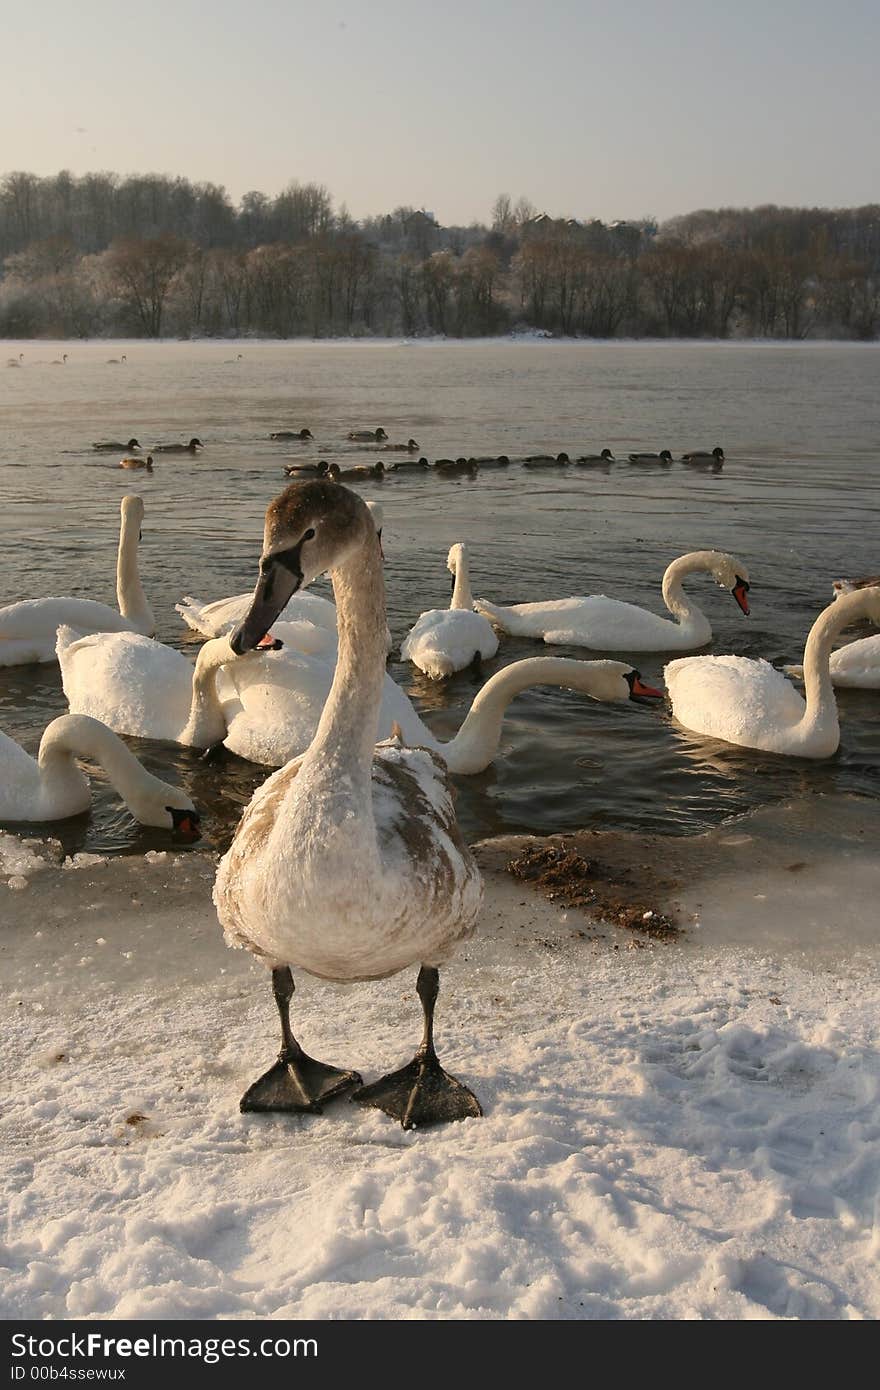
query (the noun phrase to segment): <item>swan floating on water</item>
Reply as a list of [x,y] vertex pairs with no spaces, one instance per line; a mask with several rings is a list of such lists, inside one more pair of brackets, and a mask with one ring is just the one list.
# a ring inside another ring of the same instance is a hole
[[43,822],[64,819],[90,809],[91,799],[89,779],[76,762],[78,756],[99,763],[132,814],[141,824],[171,829],[190,840],[199,838],[199,820],[192,802],[183,791],[149,774],[121,740],[98,720],[78,715],[64,715],[49,723],[41,739],[37,760],[0,731],[0,821]]
[[[242,1110],[320,1112],[325,1101],[351,1090],[359,1103],[381,1109],[407,1128],[479,1116],[482,1110],[472,1091],[441,1068],[434,1046],[433,1019],[441,967],[472,932],[481,905],[482,883],[478,868],[456,824],[451,791],[442,762],[425,748],[406,748],[399,737],[376,748],[378,716],[385,676],[385,600],[381,544],[365,504],[351,490],[323,482],[292,484],[267,510],[260,576],[251,609],[231,639],[234,650],[245,653],[260,641],[298,587],[330,569],[339,613],[339,660],[317,733],[304,755],[272,776],[255,794],[219,867],[213,898],[229,944],[251,950],[269,966],[281,1022],[282,1048],[276,1063],[248,1089],[241,1101]],[[346,982],[381,978],[416,965],[424,1020],[423,1041],[409,1065],[364,1088],[358,1071],[326,1065],[306,1055],[290,1027],[289,1008],[294,989],[291,965],[327,980]]]
[[401,646],[401,659],[410,661],[432,679],[442,679],[476,662],[494,657],[498,649],[498,639],[487,618],[473,611],[473,601],[469,579],[468,549],[466,543],[457,543],[449,549],[446,566],[455,579],[450,608],[423,612]]
[[[181,603],[175,605],[176,610],[192,630],[210,638],[228,634],[245,616],[252,601],[252,591],[207,603],[191,596],[185,596]],[[285,622],[312,624],[333,634],[335,648],[337,613],[334,602],[317,595],[299,590],[289,601],[279,618]],[[295,639],[295,634],[279,632],[286,646],[309,652],[314,651],[314,642],[307,642],[304,646]],[[380,502],[368,501],[367,505],[373,518],[377,531],[381,535],[384,513]],[[390,632],[387,638],[387,648],[391,647]]]
[[119,611],[93,600],[70,597],[23,600],[0,608],[0,666],[53,662],[56,658],[56,633],[60,625],[66,624],[75,627],[80,633],[133,631],[150,635],[155,629],[154,616],[144,593],[138,572],[137,551],[145,505],[139,495],[127,495],[121,501],[121,525],[117,564],[117,597]]
[[[880,633],[850,642],[831,653],[829,665],[832,684],[837,688],[853,688],[871,690],[880,690]],[[804,668],[801,664],[783,667],[786,674],[798,679],[803,680]]]
[[[479,690],[457,734],[447,742],[439,741],[423,722],[406,694],[386,672],[382,687],[378,723],[380,738],[390,737],[396,725],[409,745],[425,747],[440,756],[452,774],[471,775],[484,771],[498,752],[505,711],[516,695],[533,686],[546,685],[576,690],[600,701],[616,702],[661,696],[662,692],[644,685],[638,672],[625,663],[544,657],[517,661],[495,673]],[[220,683],[234,688],[235,700],[224,694],[224,710],[229,723],[224,746],[247,760],[277,768],[305,751],[315,734],[335,676],[336,654],[330,651],[312,654],[286,646],[261,661],[226,665]],[[271,635],[281,637],[285,624],[274,622]]]
[[72,713],[92,716],[117,733],[207,749],[223,741],[240,706],[227,686],[226,700],[232,699],[232,707],[227,710],[216,679],[221,666],[236,660],[226,638],[212,639],[200,648],[195,666],[179,651],[136,633],[96,633],[84,636],[68,626],[60,626],[57,635],[57,650],[64,692]]
[[824,758],[833,755],[840,742],[839,720],[829,663],[833,638],[853,621],[867,617],[880,624],[880,588],[869,588],[840,597],[823,611],[812,626],[805,647],[803,665],[806,701],[782,673],[765,661],[731,656],[697,656],[672,662],[664,669],[674,717],[687,729],[740,746],[797,757]]
[[501,606],[478,598],[475,607],[506,633],[543,639],[548,644],[586,646],[597,650],[644,652],[686,650],[705,645],[712,637],[711,625],[703,612],[685,593],[681,583],[689,573],[709,572],[720,586],[730,590],[743,612],[748,615],[749,570],[731,554],[715,551],[695,551],[680,557],[669,565],[662,580],[662,596],[673,620],[660,617],[640,607],[601,595]]

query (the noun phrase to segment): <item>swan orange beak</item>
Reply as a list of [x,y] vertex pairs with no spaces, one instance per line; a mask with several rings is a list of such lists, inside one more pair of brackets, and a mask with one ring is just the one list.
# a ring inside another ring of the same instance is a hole
[[193,843],[201,838],[200,819],[196,812],[183,810],[178,808],[166,807],[172,817],[173,827],[172,832],[175,839],[184,843]]
[[742,612],[747,616],[751,613],[747,595],[750,587],[749,583],[737,576],[737,581],[732,591],[732,593]]
[[649,699],[662,699],[664,694],[662,690],[650,686],[643,682],[638,671],[633,670],[625,677],[630,688],[630,699],[637,699],[642,698]]

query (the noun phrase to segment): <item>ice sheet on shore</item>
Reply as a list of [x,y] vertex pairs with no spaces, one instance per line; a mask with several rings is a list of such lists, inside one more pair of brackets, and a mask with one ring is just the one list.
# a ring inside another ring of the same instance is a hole
[[[0,883],[4,1101],[0,1126],[9,1226],[0,1253],[0,1310],[5,1317],[550,1317],[873,1318],[880,1314],[880,1228],[877,1215],[880,959],[852,886],[876,893],[873,806],[830,798],[807,825],[780,807],[691,842],[661,842],[668,855],[689,843],[694,861],[664,862],[664,872],[681,879],[681,915],[700,914],[680,942],[628,950],[629,934],[594,928],[502,873],[490,873],[482,930],[442,979],[437,1025],[441,1058],[478,1092],[485,1119],[407,1135],[384,1116],[341,1103],[309,1118],[241,1116],[237,1096],[276,1052],[274,1013],[264,969],[224,947],[210,906],[211,858],[197,853],[149,865],[129,858],[69,875],[51,868],[32,877],[28,893],[10,893]],[[343,988],[300,977],[294,1004],[297,1028],[315,1056],[359,1067],[369,1080],[409,1057],[420,1029],[413,977]]]

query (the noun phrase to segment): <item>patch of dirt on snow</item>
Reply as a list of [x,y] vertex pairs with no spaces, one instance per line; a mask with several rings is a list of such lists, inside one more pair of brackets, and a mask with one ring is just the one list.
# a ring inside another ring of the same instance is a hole
[[672,880],[660,880],[650,884],[647,873],[638,874],[620,864],[610,864],[578,852],[565,837],[526,844],[504,867],[516,878],[529,883],[551,901],[564,908],[581,910],[614,926],[658,940],[674,940],[681,932],[674,909],[658,907],[659,892],[671,890],[678,885]]

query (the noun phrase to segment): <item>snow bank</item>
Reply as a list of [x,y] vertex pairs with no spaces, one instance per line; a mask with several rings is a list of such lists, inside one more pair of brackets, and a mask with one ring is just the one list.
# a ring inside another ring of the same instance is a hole
[[[714,929],[716,914],[728,913],[734,874],[699,886],[701,924],[677,942],[644,944],[541,900],[507,875],[490,874],[482,930],[442,978],[437,1017],[439,1055],[479,1095],[486,1118],[408,1134],[380,1113],[338,1102],[319,1117],[241,1116],[237,1097],[275,1055],[276,1027],[266,972],[243,954],[225,950],[210,907],[211,857],[191,855],[163,863],[117,860],[92,873],[41,872],[26,893],[5,897],[2,1073],[10,1089],[0,1122],[9,1221],[0,1250],[0,1308],[5,1317],[876,1318],[880,1312],[878,1205],[880,954],[866,941],[828,958],[782,935],[775,944],[729,943]],[[409,1057],[421,1030],[414,976],[343,988],[300,977],[293,1005],[295,1028],[313,1054],[373,1078]],[[823,897],[820,910],[833,925],[835,898]]]

